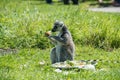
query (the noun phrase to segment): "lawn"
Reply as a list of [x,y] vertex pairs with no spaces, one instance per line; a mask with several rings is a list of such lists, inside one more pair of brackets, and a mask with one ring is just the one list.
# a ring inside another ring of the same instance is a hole
[[[120,78],[120,56],[119,58],[120,52],[120,14],[118,13],[93,12],[88,10],[90,2],[81,3],[78,5],[64,5],[55,1],[55,3],[51,5],[47,4],[43,1],[35,0],[24,0],[26,1],[18,0],[4,0],[0,2],[0,80],[119,80]],[[66,25],[67,25],[69,30],[71,31],[73,38],[74,41],[76,45],[76,54],[75,59],[78,60],[94,60],[98,59],[103,61],[98,61],[98,63],[96,66],[96,71],[84,70],[79,70],[75,69],[69,70],[63,70],[63,72],[59,73],[55,72],[55,69],[51,67],[50,58],[50,51],[53,46],[50,42],[44,35],[44,33],[52,28],[53,22],[58,19],[63,20]],[[14,49],[18,51],[14,53],[10,53],[13,51],[8,51],[6,52],[7,49]],[[40,62],[44,62],[44,65],[41,65]],[[63,73],[68,71],[68,74]]]

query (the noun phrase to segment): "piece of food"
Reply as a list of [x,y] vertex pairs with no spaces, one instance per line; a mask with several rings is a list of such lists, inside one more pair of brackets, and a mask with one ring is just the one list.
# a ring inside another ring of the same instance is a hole
[[45,65],[45,61],[42,61],[38,63],[41,65]]
[[47,37],[51,35],[51,31],[47,31],[46,33],[45,31],[45,36],[47,36]]

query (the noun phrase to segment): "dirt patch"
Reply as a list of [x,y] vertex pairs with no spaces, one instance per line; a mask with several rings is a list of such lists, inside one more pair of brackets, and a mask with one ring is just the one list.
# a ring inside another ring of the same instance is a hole
[[16,49],[4,49],[0,48],[0,55],[13,54],[14,54],[18,53],[18,50]]

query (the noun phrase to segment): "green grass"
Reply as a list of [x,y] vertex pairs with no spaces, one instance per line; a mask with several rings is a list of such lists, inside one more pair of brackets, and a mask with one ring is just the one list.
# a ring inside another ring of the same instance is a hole
[[[50,79],[55,80],[82,80],[80,79],[85,80],[119,80],[120,76],[119,75],[120,73],[119,68],[120,64],[118,63],[113,63],[112,61],[116,61],[116,60],[120,61],[119,54],[119,50],[115,50],[112,52],[107,52],[97,49],[93,49],[95,48],[89,47],[77,46],[80,50],[77,49],[76,60],[85,59],[83,60],[96,59],[110,60],[111,61],[110,63],[106,62],[99,62],[96,67],[96,72],[92,71],[83,70],[77,71],[79,70],[71,70],[67,71],[71,73],[67,74],[69,75],[65,75],[63,71],[63,73],[57,73],[53,70],[56,70],[50,66],[50,61],[49,54],[50,49],[43,50],[37,49],[23,49],[18,52],[18,54],[13,55],[9,55],[1,56],[0,59],[0,79],[3,80],[52,80]],[[44,61],[45,63],[44,65],[40,65],[39,63]],[[100,70],[103,69],[105,70]],[[66,71],[68,70],[63,70]],[[72,71],[72,73],[70,72]]]
[[[120,63],[114,63],[114,61],[120,61],[119,55],[120,51],[120,14],[118,13],[113,13],[95,12],[89,11],[87,10],[89,6],[87,5],[91,2],[82,3],[78,6],[74,5],[64,5],[61,3],[55,3],[52,5],[45,4],[45,2],[43,1],[34,1],[8,0],[4,0],[0,2],[0,48],[12,48],[19,49],[19,51],[15,54],[1,55],[3,53],[0,53],[0,76],[0,80],[119,80],[120,78],[119,76],[120,72]],[[57,19],[63,20],[68,27],[72,34],[74,41],[76,45],[76,54],[75,59],[78,60],[100,59],[106,61],[110,60],[110,63],[106,62],[99,62],[97,66],[95,67],[97,68],[96,72],[92,71],[80,70],[82,71],[75,70],[67,71],[69,72],[73,72],[67,75],[63,73],[57,73],[53,70],[56,70],[49,65],[51,65],[49,56],[50,54],[50,50],[53,46],[51,45],[49,40],[44,36],[44,33],[52,28],[53,22]],[[38,63],[42,61],[46,61],[44,65],[41,65]],[[100,70],[103,69],[105,70]]]
[[[80,4],[80,6],[71,5],[67,6],[62,4],[63,3],[55,3],[52,5],[48,5],[46,4],[42,1],[8,1],[8,2],[5,0],[4,1],[0,3],[1,4],[0,8],[1,12],[0,17],[0,39],[1,39],[0,43],[0,47],[6,48],[10,47],[11,48],[21,48],[30,47],[28,48],[38,47],[43,49],[50,46],[50,45],[47,38],[44,37],[44,32],[49,30],[52,28],[53,22],[57,19],[63,20],[68,27],[72,33],[74,40],[76,43],[77,44],[88,45],[92,45],[96,47],[102,48],[108,50],[106,49],[112,48],[116,48],[120,47],[120,31],[119,27],[120,23],[120,14],[118,13],[108,13],[96,12],[92,12],[87,10],[88,6],[87,4]],[[47,44],[43,44],[44,41]]]

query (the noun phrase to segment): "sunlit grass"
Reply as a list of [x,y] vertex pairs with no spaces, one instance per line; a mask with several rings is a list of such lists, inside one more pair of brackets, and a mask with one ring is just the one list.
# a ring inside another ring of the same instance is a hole
[[102,48],[108,50],[106,49],[113,48],[118,48],[120,45],[120,31],[119,26],[120,24],[119,19],[120,21],[120,15],[116,13],[112,14],[113,13],[92,12],[91,12],[87,10],[87,6],[84,4],[83,3],[78,6],[72,5],[67,5],[69,6],[64,5],[60,5],[56,3],[57,4],[50,5],[43,3],[40,2],[42,1],[15,1],[14,3],[11,1],[8,2],[10,3],[2,2],[1,5],[0,24],[1,36],[1,47],[7,47],[14,48],[18,47],[22,48],[27,47],[37,47],[44,48],[49,46],[45,44],[42,43],[48,41],[44,36],[44,32],[51,29],[54,21],[57,19],[63,20],[68,27],[72,33],[74,40],[77,44],[88,45],[92,45],[96,47]]

